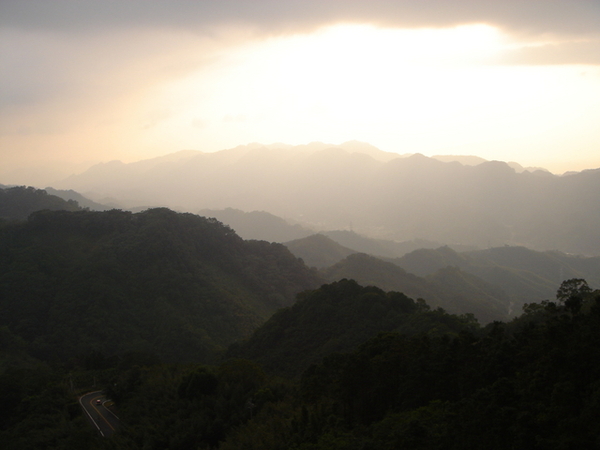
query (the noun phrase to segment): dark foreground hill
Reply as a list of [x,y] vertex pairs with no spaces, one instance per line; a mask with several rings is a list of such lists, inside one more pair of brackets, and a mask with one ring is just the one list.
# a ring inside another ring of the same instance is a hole
[[[253,360],[230,359],[218,365],[141,363],[112,365],[108,370],[87,372],[117,405],[122,425],[110,439],[100,438],[81,413],[69,384],[72,374],[59,367],[41,366],[0,372],[0,399],[3,417],[0,432],[4,449],[17,450],[32,448],[129,450],[133,448],[206,449],[310,449],[314,450],[349,449],[460,449],[527,450],[535,448],[554,449],[597,449],[600,411],[600,291],[593,292],[583,280],[575,279],[561,284],[556,301],[530,305],[522,317],[508,324],[494,323],[482,329],[467,317],[451,316],[441,311],[428,311],[425,305],[398,294],[360,286],[347,280],[310,291],[295,305],[277,314],[250,338],[272,352],[271,361],[302,363],[289,379],[269,375]],[[324,355],[325,347],[346,352],[329,354],[303,371],[310,355]],[[378,334],[365,342],[360,341],[383,326],[398,326],[397,331]],[[317,319],[328,316],[326,325]]]
[[422,333],[431,335],[456,334],[463,330],[472,330],[479,326],[472,315],[454,316],[439,310],[432,311],[424,301],[417,302],[398,292],[386,292],[376,287],[361,287],[356,281],[344,279],[301,294],[294,305],[279,311],[255,332],[250,339],[232,346],[227,353],[231,357],[241,357],[257,361],[268,371],[289,376],[298,375],[313,363],[317,363],[324,357],[335,352],[345,352],[353,350],[359,345],[380,332],[400,332],[412,335]]
[[527,450],[535,448],[554,450],[570,448],[597,448],[599,427],[597,418],[600,413],[600,387],[598,383],[600,371],[600,293],[578,288],[586,286],[577,282],[565,297],[533,308],[522,319],[507,325],[496,323],[475,334],[463,332],[456,336],[411,336],[395,333],[380,334],[351,353],[332,355],[304,372],[296,396],[285,403],[262,405],[246,425],[233,431],[220,448],[224,450],[272,448],[351,449],[462,449]]
[[129,351],[152,353],[167,361],[209,361],[216,351],[249,334],[276,310],[293,302],[298,292],[318,285],[320,279],[282,245],[258,241],[245,241],[218,221],[190,214],[179,214],[167,209],[155,209],[136,214],[115,210],[104,212],[43,211],[32,214],[25,223],[2,226],[0,233],[0,326],[6,326],[11,334],[25,341],[33,356],[46,360],[63,360],[95,350],[107,354]]

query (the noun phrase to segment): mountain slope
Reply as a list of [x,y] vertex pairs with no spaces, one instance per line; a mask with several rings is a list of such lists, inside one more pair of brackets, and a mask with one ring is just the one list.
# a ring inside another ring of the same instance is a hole
[[59,197],[67,201],[72,200],[77,202],[79,206],[83,208],[87,208],[96,211],[103,211],[107,210],[112,209],[111,207],[98,203],[88,199],[82,195],[72,190],[62,191],[64,190],[57,190],[47,186],[44,190],[49,194]]
[[324,234],[340,244],[361,253],[364,253],[379,257],[386,257],[390,258],[399,257],[414,250],[424,248],[435,248],[439,247],[439,243],[421,239],[414,239],[409,241],[399,242],[390,240],[370,238],[359,234],[353,231],[343,230],[324,231]]
[[510,299],[502,289],[484,281],[476,276],[451,267],[441,269],[435,273],[425,278],[409,273],[396,265],[364,254],[353,254],[334,265],[322,270],[323,276],[331,282],[345,278],[351,278],[363,285],[377,286],[384,290],[401,292],[412,298],[424,298],[433,308],[440,307],[454,314],[463,314],[472,313],[481,321],[486,323],[495,320],[505,320],[508,316]]
[[37,189],[32,187],[18,186],[20,187],[9,187],[0,189],[0,219],[19,220],[24,220],[33,212],[41,210],[57,210],[76,211],[80,209],[78,203],[73,200],[65,200],[55,195],[50,195],[44,190]]
[[422,276],[429,276],[449,266],[457,267],[486,281],[491,284],[502,288],[511,298],[513,313],[519,313],[524,303],[538,302],[546,299],[553,298],[562,280],[573,278],[584,278],[593,286],[600,286],[600,257],[583,257],[568,255],[558,252],[538,252],[522,247],[512,247],[504,246],[480,251],[457,252],[447,247],[441,247],[437,249],[420,249],[393,260],[394,264],[412,273]]
[[245,241],[219,222],[190,214],[178,214],[166,209],[155,209],[136,214],[114,210],[106,212],[37,212],[26,223],[0,227],[0,326],[8,326],[11,332],[25,340],[37,358],[64,360],[94,349],[110,354],[127,351],[154,353],[165,360],[208,361],[216,351],[249,334],[276,310],[293,302],[298,292],[318,285],[321,281],[282,245],[258,241]]
[[200,210],[198,214],[207,217],[213,217],[234,229],[239,236],[245,239],[252,239],[265,240],[271,242],[284,242],[305,237],[313,233],[313,231],[299,225],[292,225],[285,220],[272,214],[262,211],[243,212],[243,211],[231,208],[227,208],[222,210],[206,209]]
[[332,265],[344,258],[356,252],[341,245],[332,239],[322,234],[316,234],[304,238],[291,241],[284,244],[294,255],[302,259],[305,263],[311,267],[322,268]]

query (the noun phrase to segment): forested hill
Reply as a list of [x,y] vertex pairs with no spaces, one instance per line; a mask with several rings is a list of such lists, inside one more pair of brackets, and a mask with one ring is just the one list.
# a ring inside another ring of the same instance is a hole
[[297,292],[320,285],[320,279],[282,245],[258,241],[245,241],[218,221],[190,214],[179,214],[167,209],[155,209],[136,214],[115,210],[104,212],[76,211],[42,211],[32,214],[26,222],[6,224],[0,228],[0,326],[8,326],[9,332],[25,341],[33,356],[47,360],[62,360],[96,350],[108,354],[130,351],[154,353],[166,361],[209,361],[216,351],[249,334],[276,310],[293,302]]
[[294,305],[277,312],[246,341],[232,345],[227,353],[231,357],[240,357],[257,361],[266,369],[274,373],[291,376],[299,374],[313,363],[317,363],[324,357],[332,353],[350,351],[378,333],[394,331],[411,335],[424,333],[433,336],[458,333],[467,330],[472,331],[480,327],[472,315],[457,316],[448,314],[441,309],[433,310],[422,300],[417,302],[401,293],[384,291],[376,287],[364,287],[352,280],[343,280],[322,286],[318,289],[301,293]]
[[522,318],[511,324],[494,323],[478,334],[464,332],[454,337],[410,336],[394,333],[380,334],[352,353],[332,355],[304,372],[296,397],[285,405],[262,405],[244,427],[237,427],[221,446],[221,450],[276,448],[345,449],[460,449],[527,450],[536,448],[553,450],[598,448],[600,404],[600,333],[600,291],[591,292],[583,280],[566,281],[559,290],[557,301],[533,305]]
[[17,220],[24,220],[33,212],[41,210],[59,210],[76,211],[80,209],[79,204],[74,200],[66,200],[54,195],[49,195],[45,190],[37,189],[32,187],[19,186],[13,187],[0,188],[0,219]]

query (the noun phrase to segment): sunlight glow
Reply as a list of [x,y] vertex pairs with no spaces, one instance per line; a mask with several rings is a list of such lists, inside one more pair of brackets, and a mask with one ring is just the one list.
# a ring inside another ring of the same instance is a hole
[[[178,136],[181,147],[212,151],[248,142],[282,142],[297,144],[318,140],[335,143],[355,139],[367,141],[387,151],[433,154],[456,152],[476,154],[492,160],[501,147],[510,146],[517,160],[525,144],[552,152],[553,144],[547,136],[548,130],[572,125],[575,117],[598,118],[597,106],[600,99],[600,74],[596,69],[583,78],[581,66],[504,66],[499,63],[504,53],[513,50],[516,44],[497,29],[482,23],[443,29],[382,29],[367,25],[344,24],[324,28],[313,34],[282,37],[247,44],[219,59],[209,68],[174,82],[164,91],[158,108],[178,112],[161,121],[145,134],[149,146],[166,134]],[[147,100],[156,108],[155,97]],[[203,142],[206,147],[198,148],[197,142]]]

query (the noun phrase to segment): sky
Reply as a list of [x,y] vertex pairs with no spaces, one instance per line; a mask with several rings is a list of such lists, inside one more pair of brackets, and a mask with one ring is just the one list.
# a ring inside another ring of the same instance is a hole
[[368,0],[275,0],[166,1],[144,0],[0,0],[0,183],[45,186],[96,163],[116,160],[131,162],[185,150],[212,152],[254,142],[301,145],[316,141],[337,144],[352,140],[364,141],[390,152],[432,155],[475,155],[490,160],[515,161],[524,166],[544,167],[555,173],[600,168],[600,0]]

